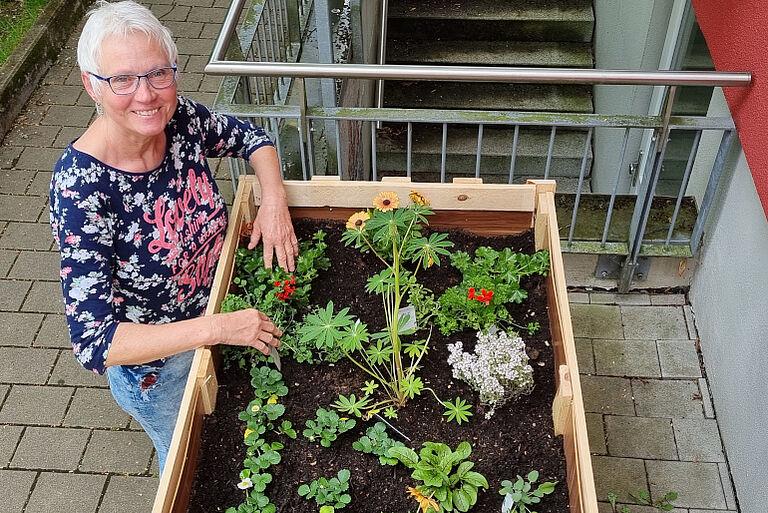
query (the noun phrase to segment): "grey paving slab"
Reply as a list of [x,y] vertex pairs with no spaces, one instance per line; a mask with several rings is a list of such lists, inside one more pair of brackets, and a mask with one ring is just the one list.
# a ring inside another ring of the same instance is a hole
[[27,427],[10,464],[10,468],[45,470],[61,470],[72,471],[76,470],[81,458],[90,435],[90,429],[71,429],[44,427]]
[[681,306],[686,304],[686,298],[684,294],[652,294],[650,297],[652,305],[668,305]]
[[107,431],[95,430],[88,445],[80,469],[81,471],[98,472],[110,472],[136,474],[145,472],[149,464],[153,449],[152,443],[145,433],[130,431]]
[[581,376],[581,382],[585,408],[587,412],[624,415],[635,415],[630,379],[625,378],[594,376]]
[[[202,73],[205,66],[206,66],[208,61],[208,57],[202,56],[188,56],[188,57],[185,63],[184,70],[186,72],[191,72]],[[186,23],[189,25],[195,25],[190,23]],[[202,29],[202,23],[201,26]]]
[[217,38],[220,31],[220,26],[217,24],[206,24],[203,29],[200,35],[201,38],[213,39]]
[[215,7],[195,7],[197,8],[191,9],[187,17],[187,21],[194,22],[205,22],[222,21],[226,15],[227,9]]
[[579,369],[579,372],[585,374],[595,374],[595,364],[591,339],[579,338],[575,338],[575,344]]
[[46,425],[51,426],[60,424],[63,418],[74,389],[69,387],[36,386],[32,385],[13,385],[0,411],[0,423],[32,425]]
[[715,414],[714,407],[710,393],[708,384],[706,378],[699,378],[697,381],[701,394],[703,410],[704,410],[704,416],[707,418],[715,418]]
[[33,485],[37,476],[37,472],[26,471],[0,470],[0,483],[2,483],[3,492],[2,507],[4,513],[22,513]]
[[686,339],[688,335],[682,308],[670,306],[651,306],[647,307],[633,306],[621,306],[621,312],[625,338],[630,339]]
[[60,130],[60,126],[23,125],[22,125],[10,131],[4,140],[4,144],[19,146],[51,147],[54,140]]
[[593,304],[605,304],[628,305],[650,305],[651,303],[650,296],[645,293],[632,293],[624,294],[605,292],[592,292],[590,295],[590,302]]
[[106,492],[97,513],[145,513],[151,511],[159,480],[153,477],[121,476],[113,475],[109,479]]
[[0,169],[7,169],[11,168],[19,157],[23,148],[0,145]]
[[4,170],[0,172],[0,194],[8,194],[25,195],[28,188],[34,177],[34,171],[24,170]]
[[61,150],[57,148],[44,148],[26,147],[20,157],[16,165],[18,169],[39,170],[48,171],[53,169],[58,159],[61,154]]
[[1,407],[10,389],[10,385],[0,385],[0,405]]
[[737,509],[736,498],[727,464],[722,462],[718,463],[718,468],[720,475],[727,507],[730,509]]
[[18,251],[10,250],[6,250],[0,249],[0,278],[6,277],[16,259],[18,255]]
[[6,468],[8,465],[21,437],[24,430],[24,426],[0,425],[0,468]]
[[203,92],[213,93],[217,93],[222,81],[222,76],[205,75],[198,89]]
[[43,384],[47,381],[56,360],[59,351],[54,349],[17,347],[0,347],[0,382],[16,384]]
[[71,350],[72,346],[69,338],[69,334],[65,318],[63,314],[46,314],[45,318],[33,344],[38,347],[48,347],[66,349]]
[[49,193],[52,174],[52,171],[37,171],[27,190],[27,196],[43,196],[47,197]]
[[52,282],[34,281],[21,310],[21,311],[48,313],[64,313],[64,306],[60,283],[58,281]]
[[186,21],[186,20],[191,8],[190,6],[159,5],[151,5],[150,7],[154,14],[164,22],[171,21]]
[[674,419],[674,431],[680,460],[686,461],[725,462],[720,434],[716,420],[712,419],[695,419]]
[[648,459],[659,459],[676,460],[678,455],[675,444],[675,439],[670,419],[662,418],[634,417],[605,415],[605,425],[608,453],[613,456]]
[[25,223],[17,222],[10,222],[0,237],[0,248],[7,249],[30,250],[35,250],[46,251],[50,249],[54,241],[50,227],[44,224],[29,222]]
[[[658,509],[648,506],[643,506],[635,504],[631,499],[620,494],[616,494],[620,496],[617,502],[617,509],[624,505],[630,506],[630,513],[659,513]],[[608,502],[598,503],[598,513],[615,513]],[[679,508],[673,508],[669,513],[689,513],[689,509]]]
[[28,103],[17,118],[17,122],[20,124],[39,124],[50,106],[47,105]]
[[691,340],[658,340],[657,345],[660,362],[662,376],[666,378],[697,378],[701,377],[701,370],[699,356],[696,350],[695,341]]
[[103,475],[96,475],[41,472],[24,513],[43,513],[62,512],[95,513],[99,500],[103,491],[107,476]]
[[38,88],[32,97],[33,101],[50,105],[54,104],[59,105],[75,105],[83,89],[83,86],[69,86],[55,84],[57,85],[43,85]]
[[690,305],[685,305],[683,308],[686,324],[688,332],[688,338],[696,340],[698,338],[698,334],[695,322],[695,315]]
[[97,388],[78,388],[75,393],[63,423],[66,426],[77,426],[97,428],[126,428],[131,420],[130,416],[119,407],[113,398],[109,389]]
[[594,353],[596,373],[600,375],[619,376],[637,376],[660,377],[661,374],[656,344],[654,340],[610,340],[594,339],[592,343]]
[[59,281],[60,261],[60,257],[58,252],[44,251],[21,251],[9,274],[10,278],[18,279]]
[[48,384],[55,385],[98,387],[103,388],[108,386],[105,375],[101,375],[85,369],[80,365],[70,350],[63,350],[57,361],[56,365],[49,379]]
[[632,391],[635,401],[637,415],[653,417],[686,418],[703,418],[703,408],[701,394],[697,382],[688,380],[652,380],[632,379]]
[[585,413],[590,451],[592,454],[607,454],[607,451],[605,435],[603,423],[603,417],[601,414],[593,413]]
[[640,459],[622,458],[593,455],[592,459],[597,497],[604,500],[609,492],[620,494],[625,491],[648,490],[644,462]]
[[213,41],[210,39],[183,39],[178,41],[177,45],[180,54],[204,56],[210,55],[213,48]]
[[568,297],[569,303],[588,304],[590,303],[590,297],[589,293],[585,292],[568,292]]
[[45,199],[40,197],[30,197],[18,195],[0,195],[0,210],[5,221],[36,222],[46,205]]
[[695,508],[697,509],[690,509],[689,508],[688,513],[738,513],[736,509],[721,510],[701,509]]
[[[74,140],[80,137],[84,131],[84,129],[80,127],[62,127],[53,145],[56,148],[63,149]],[[83,106],[92,106],[93,102],[89,96],[85,95]]]
[[202,73],[185,72],[179,79],[179,88],[180,92],[187,94],[192,92],[199,91],[200,85],[204,77]]
[[621,323],[621,314],[619,306],[572,304],[571,308],[574,336],[585,338],[623,338],[623,331]]
[[32,345],[34,338],[40,327],[44,317],[42,314],[23,313],[13,312],[0,312],[0,346],[18,346],[22,347]]
[[[199,38],[204,25],[202,22],[188,22],[170,21],[163,24],[172,32],[172,33],[175,38]],[[187,69],[179,63],[181,71],[185,71]]]
[[52,105],[48,110],[45,116],[41,122],[42,125],[48,125],[76,127],[87,127],[91,118],[94,110],[88,107],[72,105]]
[[678,498],[675,502],[676,507],[727,509],[719,471],[716,463],[662,461],[648,460],[646,464],[651,495],[653,497],[660,497],[672,490],[678,492]]
[[0,310],[5,311],[15,311],[19,310],[32,285],[31,281],[25,281],[2,279],[0,282]]

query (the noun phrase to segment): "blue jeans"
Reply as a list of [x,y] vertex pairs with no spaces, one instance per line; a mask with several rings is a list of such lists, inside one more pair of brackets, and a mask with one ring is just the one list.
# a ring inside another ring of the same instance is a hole
[[157,367],[148,365],[138,366],[116,366],[108,367],[106,372],[111,392],[119,406],[139,422],[152,441],[157,452],[160,473],[162,474],[168,453],[194,352],[188,351],[166,358],[165,366]]

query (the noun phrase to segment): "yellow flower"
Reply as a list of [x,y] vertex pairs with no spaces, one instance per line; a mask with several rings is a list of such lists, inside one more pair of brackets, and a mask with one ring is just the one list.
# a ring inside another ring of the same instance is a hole
[[246,429],[244,435],[244,439],[246,439],[250,434],[254,432],[254,431],[250,429]]
[[277,404],[278,398],[278,397],[276,394],[272,394],[269,399],[268,398],[267,404]]
[[400,203],[398,195],[394,192],[380,192],[377,197],[374,198],[373,203],[376,208],[384,212],[395,209],[395,208],[399,207]]
[[361,211],[351,215],[346,224],[346,229],[356,229],[362,231],[365,225],[365,221],[369,219],[370,215],[365,211]]
[[432,204],[422,195],[415,190],[411,190],[409,194],[410,199],[415,203],[421,206],[428,206]]
[[438,503],[433,499],[431,494],[429,497],[426,496],[416,488],[408,487],[406,489],[407,493],[408,491],[409,496],[413,498],[418,502],[421,509],[422,513],[426,513],[429,509],[433,508],[438,513],[440,509]]

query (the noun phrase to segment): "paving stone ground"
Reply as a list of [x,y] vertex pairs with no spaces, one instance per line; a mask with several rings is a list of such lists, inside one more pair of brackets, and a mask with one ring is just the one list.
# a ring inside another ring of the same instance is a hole
[[[94,116],[93,105],[81,86],[75,53],[77,29],[0,146],[0,362],[0,477],[3,513],[25,513],[75,511],[79,513],[149,512],[157,484],[157,463],[151,444],[139,426],[112,403],[104,378],[81,370],[71,356],[58,285],[57,256],[48,226],[47,192],[51,169],[65,145],[80,134]],[[605,494],[649,490],[655,498],[671,489],[681,493],[676,513],[733,512],[738,511],[718,430],[695,344],[696,336],[692,313],[683,294],[614,294],[581,291],[570,294],[593,462],[601,513],[610,511]],[[225,0],[150,0],[145,2],[175,34],[180,51],[181,91],[194,99],[211,104],[220,79],[201,73],[229,3]],[[219,185],[232,196],[227,177]],[[634,513],[653,513],[653,509],[636,507]]]

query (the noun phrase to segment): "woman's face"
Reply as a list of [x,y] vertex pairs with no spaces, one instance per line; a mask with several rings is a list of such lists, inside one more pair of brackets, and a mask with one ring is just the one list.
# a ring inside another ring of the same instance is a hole
[[[123,137],[140,141],[160,135],[175,111],[177,100],[177,83],[164,89],[156,89],[149,85],[146,79],[142,78],[136,91],[128,95],[115,95],[106,82],[100,82],[100,89],[93,91],[86,76],[83,80],[90,95],[103,106],[105,121]],[[155,69],[172,65],[158,43],[141,33],[134,33],[124,37],[114,37],[105,39],[102,45],[101,74],[104,78],[119,74],[144,74]]]

